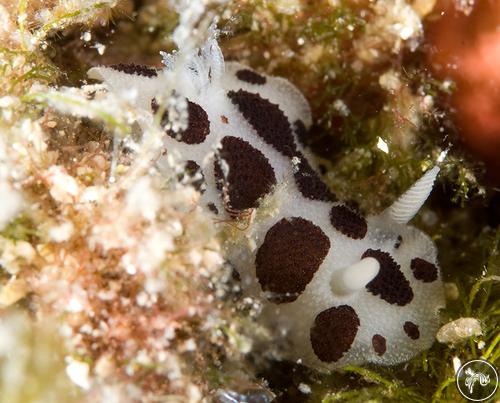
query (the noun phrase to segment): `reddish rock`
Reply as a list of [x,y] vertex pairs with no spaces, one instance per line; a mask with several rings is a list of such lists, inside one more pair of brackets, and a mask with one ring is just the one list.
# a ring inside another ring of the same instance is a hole
[[500,21],[500,0],[478,0],[468,15],[456,8],[457,1],[443,0],[438,5],[429,19],[426,31],[427,39],[431,46],[429,53],[429,62],[435,74],[442,79],[449,78],[453,79],[457,87],[452,98],[452,105],[456,110],[455,121],[468,148],[486,162],[490,176],[500,182]]

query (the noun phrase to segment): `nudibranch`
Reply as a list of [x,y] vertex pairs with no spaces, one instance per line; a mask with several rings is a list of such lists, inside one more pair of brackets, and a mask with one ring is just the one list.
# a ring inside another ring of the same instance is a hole
[[[262,74],[236,62],[225,62],[216,40],[209,40],[200,50],[168,55],[163,70],[134,64],[91,68],[89,76],[104,82],[109,91],[119,94],[133,90],[137,96],[131,101],[144,112],[149,125],[159,121],[165,131],[164,144],[168,153],[174,153],[201,192],[200,203],[213,212],[222,223],[266,207],[268,211],[252,221],[239,237],[225,241],[229,260],[239,272],[243,289],[247,293],[263,299],[265,307],[263,318],[287,337],[286,357],[320,370],[336,369],[349,364],[375,363],[388,366],[402,363],[431,346],[438,328],[438,313],[445,303],[435,244],[424,233],[408,224],[428,197],[439,170],[437,166],[429,170],[390,207],[379,215],[366,217],[349,205],[341,203],[316,172],[314,160],[301,142],[312,122],[309,105],[300,91],[285,79]],[[172,125],[165,99],[173,94],[183,99],[186,124],[178,130]]]

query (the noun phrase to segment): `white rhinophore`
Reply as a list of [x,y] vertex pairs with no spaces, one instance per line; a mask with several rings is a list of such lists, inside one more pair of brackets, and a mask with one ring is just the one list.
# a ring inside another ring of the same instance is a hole
[[382,214],[387,216],[398,224],[406,224],[413,218],[422,206],[428,197],[433,187],[436,177],[440,170],[438,166],[435,166],[424,174],[420,179],[397,200]]
[[376,277],[380,269],[380,264],[374,257],[366,257],[346,268],[336,271],[333,276],[331,283],[332,291],[337,294],[347,294],[361,290],[371,281]]

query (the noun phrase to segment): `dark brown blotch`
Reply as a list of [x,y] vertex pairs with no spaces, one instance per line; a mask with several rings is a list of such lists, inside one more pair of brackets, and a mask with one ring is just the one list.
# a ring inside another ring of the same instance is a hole
[[266,77],[263,76],[250,69],[241,69],[236,72],[236,77],[240,80],[251,84],[258,85],[264,85],[267,81]]
[[304,145],[306,144],[306,140],[308,133],[308,131],[303,121],[299,119],[294,122],[294,127],[295,133],[299,142]]
[[[210,122],[207,114],[201,106],[188,100],[187,105],[188,120],[186,129],[176,132],[168,128],[169,122],[168,110],[163,112],[161,120],[161,126],[165,128],[166,134],[175,139],[190,145],[203,143],[210,132]],[[155,113],[159,110],[159,106],[156,100],[154,98],[151,102],[151,106],[154,113]]]
[[330,248],[330,241],[320,228],[309,221],[298,217],[280,219],[266,234],[264,241],[258,250],[256,257],[256,275],[263,291],[268,292],[270,300],[277,303],[290,302],[298,298],[319,268]]
[[220,214],[219,213],[218,209],[214,203],[212,202],[211,202],[207,204],[208,209],[216,215]]
[[416,340],[420,337],[419,326],[414,323],[410,321],[406,321],[404,324],[403,328],[405,332],[411,339]]
[[382,356],[386,351],[386,338],[378,334],[375,334],[372,338],[372,345],[375,352],[380,356]]
[[363,216],[344,205],[333,206],[330,212],[330,221],[334,228],[350,238],[357,239],[362,239],[365,237],[367,230],[367,222]]
[[157,70],[148,66],[135,64],[125,64],[119,63],[121,64],[116,64],[109,66],[111,68],[116,71],[123,72],[127,74],[143,76],[149,78],[158,76]]
[[342,305],[337,307],[333,307],[323,311],[316,316],[315,320],[310,332],[310,339],[313,350],[316,355],[321,361],[329,363],[338,361],[351,347],[357,333],[360,323],[359,319],[354,309],[348,305]]
[[378,250],[368,249],[362,256],[362,258],[369,257],[375,258],[380,263],[380,271],[374,279],[366,285],[367,290],[374,295],[379,296],[388,303],[403,306],[411,302],[413,298],[413,292],[409,282],[401,271],[399,266],[389,253]]
[[423,259],[419,258],[413,258],[410,266],[414,276],[416,279],[427,283],[435,281],[438,277],[438,271],[437,266]]
[[336,197],[329,189],[310,165],[308,161],[299,153],[297,156],[300,160],[295,168],[294,178],[301,194],[305,197],[313,200],[326,201],[336,201]]
[[270,192],[272,188],[276,183],[275,173],[267,158],[257,149],[253,147],[247,142],[241,139],[230,136],[225,136],[221,142],[221,147],[214,162],[214,171],[217,189],[222,193],[223,198],[227,198],[227,209],[230,214],[236,213],[248,209],[257,207],[259,199]]
[[289,122],[283,111],[275,104],[257,94],[241,90],[236,91],[229,91],[228,96],[234,105],[236,105],[243,116],[263,140],[287,157],[293,157],[296,153],[296,148],[291,127]]
[[179,181],[183,181],[188,182],[197,190],[203,193],[205,191],[204,186],[204,182],[205,184],[203,173],[199,165],[193,160],[188,160],[185,164],[183,173],[178,177]]

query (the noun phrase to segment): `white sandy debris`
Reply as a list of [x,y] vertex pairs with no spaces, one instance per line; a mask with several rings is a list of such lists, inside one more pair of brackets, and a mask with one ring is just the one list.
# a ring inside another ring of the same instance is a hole
[[482,333],[481,324],[479,320],[475,318],[459,318],[442,326],[439,330],[436,337],[439,342],[446,344],[455,344],[460,342],[468,338],[476,336],[480,336]]

